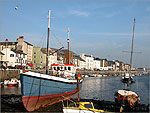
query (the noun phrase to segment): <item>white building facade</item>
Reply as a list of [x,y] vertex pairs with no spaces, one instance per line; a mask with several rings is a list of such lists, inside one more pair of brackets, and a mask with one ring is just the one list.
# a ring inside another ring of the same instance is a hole
[[51,67],[51,64],[56,64],[57,62],[57,53],[53,53],[55,54],[49,55],[48,62],[48,66]]
[[94,70],[100,70],[100,59],[99,58],[95,58],[94,61]]
[[23,65],[21,66],[26,66],[27,59],[27,55],[21,52],[17,52],[12,50],[9,48],[5,48],[2,50],[2,54],[3,52],[4,54],[2,61],[3,61],[7,62],[7,66],[16,67],[14,66],[21,65],[19,66]]
[[[92,55],[88,55],[82,54],[80,56],[84,61],[85,59],[85,65],[86,63],[85,68],[85,69],[92,70],[94,70],[94,57]],[[84,65],[83,63],[82,65]]]

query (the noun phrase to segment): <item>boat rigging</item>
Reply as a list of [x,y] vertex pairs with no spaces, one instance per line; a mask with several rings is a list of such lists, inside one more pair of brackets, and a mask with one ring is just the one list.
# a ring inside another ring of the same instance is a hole
[[115,102],[119,103],[121,104],[120,111],[121,112],[123,111],[124,107],[125,106],[129,106],[131,109],[135,104],[136,106],[136,104],[140,99],[138,95],[134,92],[130,90],[129,91],[129,87],[130,83],[131,83],[133,82],[132,77],[131,71],[132,65],[133,49],[134,40],[135,24],[135,17],[134,20],[133,31],[132,42],[131,52],[129,53],[131,53],[130,60],[130,67],[129,72],[126,72],[124,78],[123,76],[123,81],[127,86],[127,88],[122,90],[118,90],[115,94]]
[[[47,45],[46,65],[46,74],[36,73],[38,72],[25,71],[22,73],[20,73],[21,89],[22,96],[22,100],[23,104],[27,111],[33,111],[38,109],[42,107],[46,107],[46,106],[50,105],[72,98],[74,94],[76,94],[81,88],[82,82],[83,80],[82,79],[78,82],[79,84],[79,89],[77,89],[77,81],[75,78],[76,69],[76,65],[72,64],[56,64],[56,63],[51,65],[53,74],[52,75],[48,73],[49,68],[48,66],[49,48],[49,42],[50,24],[50,18],[51,10],[49,10],[48,30]],[[58,49],[61,50],[62,48]]]

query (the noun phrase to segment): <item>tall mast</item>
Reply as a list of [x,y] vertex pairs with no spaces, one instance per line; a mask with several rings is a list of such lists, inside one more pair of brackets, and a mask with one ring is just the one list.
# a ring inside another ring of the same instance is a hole
[[47,49],[46,62],[46,73],[47,75],[49,70],[48,63],[49,51],[49,38],[50,26],[50,18],[51,10],[49,10],[48,25],[48,31],[47,44]]
[[70,32],[69,28],[67,29],[68,35],[68,40],[67,38],[68,42],[68,58],[67,63],[69,64],[70,63],[69,60],[69,32]]
[[133,30],[132,43],[131,51],[130,64],[131,67],[130,68],[131,71],[132,66],[132,62],[133,50],[134,38],[135,25],[135,17],[134,20]]

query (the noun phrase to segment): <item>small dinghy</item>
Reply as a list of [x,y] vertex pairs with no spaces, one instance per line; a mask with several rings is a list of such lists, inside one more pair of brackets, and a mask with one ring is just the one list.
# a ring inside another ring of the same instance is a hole
[[63,107],[63,113],[101,113],[105,111],[103,110],[99,110],[94,108],[93,102],[76,102],[78,103],[74,103],[67,107]]
[[131,109],[140,99],[139,97],[135,92],[125,89],[121,90],[118,90],[115,94],[115,102],[122,104],[129,105]]
[[19,81],[15,78],[12,78],[11,80],[7,82],[7,86],[9,87],[18,86],[19,85]]

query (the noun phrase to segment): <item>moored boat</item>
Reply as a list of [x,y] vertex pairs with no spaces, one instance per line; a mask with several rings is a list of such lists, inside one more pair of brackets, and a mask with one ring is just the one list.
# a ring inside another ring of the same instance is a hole
[[6,86],[10,87],[19,86],[20,85],[20,81],[18,79],[14,78],[10,79],[12,80],[4,80],[4,82],[1,82],[1,86]]
[[135,83],[135,81],[131,75],[129,75],[131,74],[126,72],[124,76],[122,77],[122,81],[123,83],[127,83],[132,84],[130,83]]
[[[52,64],[51,66],[53,72],[51,76],[48,71],[49,71],[48,63],[49,49],[49,40],[50,22],[50,13],[51,11],[49,9],[48,33],[47,46],[46,65],[46,74],[44,74],[28,71],[26,73],[26,71],[20,74],[21,85],[22,101],[25,108],[29,111],[33,111],[43,107],[57,103],[63,100],[68,100],[66,99],[72,98],[72,96],[80,90],[82,81],[81,79],[81,75],[79,73],[79,78],[77,76],[75,73],[76,73],[76,65],[70,64],[69,59],[69,46],[68,49],[68,63],[66,64]],[[69,44],[69,34],[68,36],[68,46]],[[79,79],[80,79],[81,80],[76,80]],[[77,87],[78,85],[78,89]]]
[[128,105],[132,108],[140,99],[138,95],[134,92],[126,89],[122,89],[124,90],[118,90],[115,94],[115,102],[116,102],[122,105],[122,104],[127,105]]
[[[64,77],[51,76],[49,75],[32,72],[27,72],[25,73],[20,74],[21,80],[21,81],[22,101],[25,108],[29,111],[33,111],[42,107],[46,107],[46,106],[54,104],[67,99],[72,98],[73,95],[78,91],[76,87],[77,87],[76,82],[77,84],[77,80],[73,79],[68,79]],[[79,86],[81,89],[81,85],[82,81],[81,80]]]
[[9,87],[18,86],[19,85],[19,81],[15,78],[12,78],[11,80],[7,82],[7,86]]

